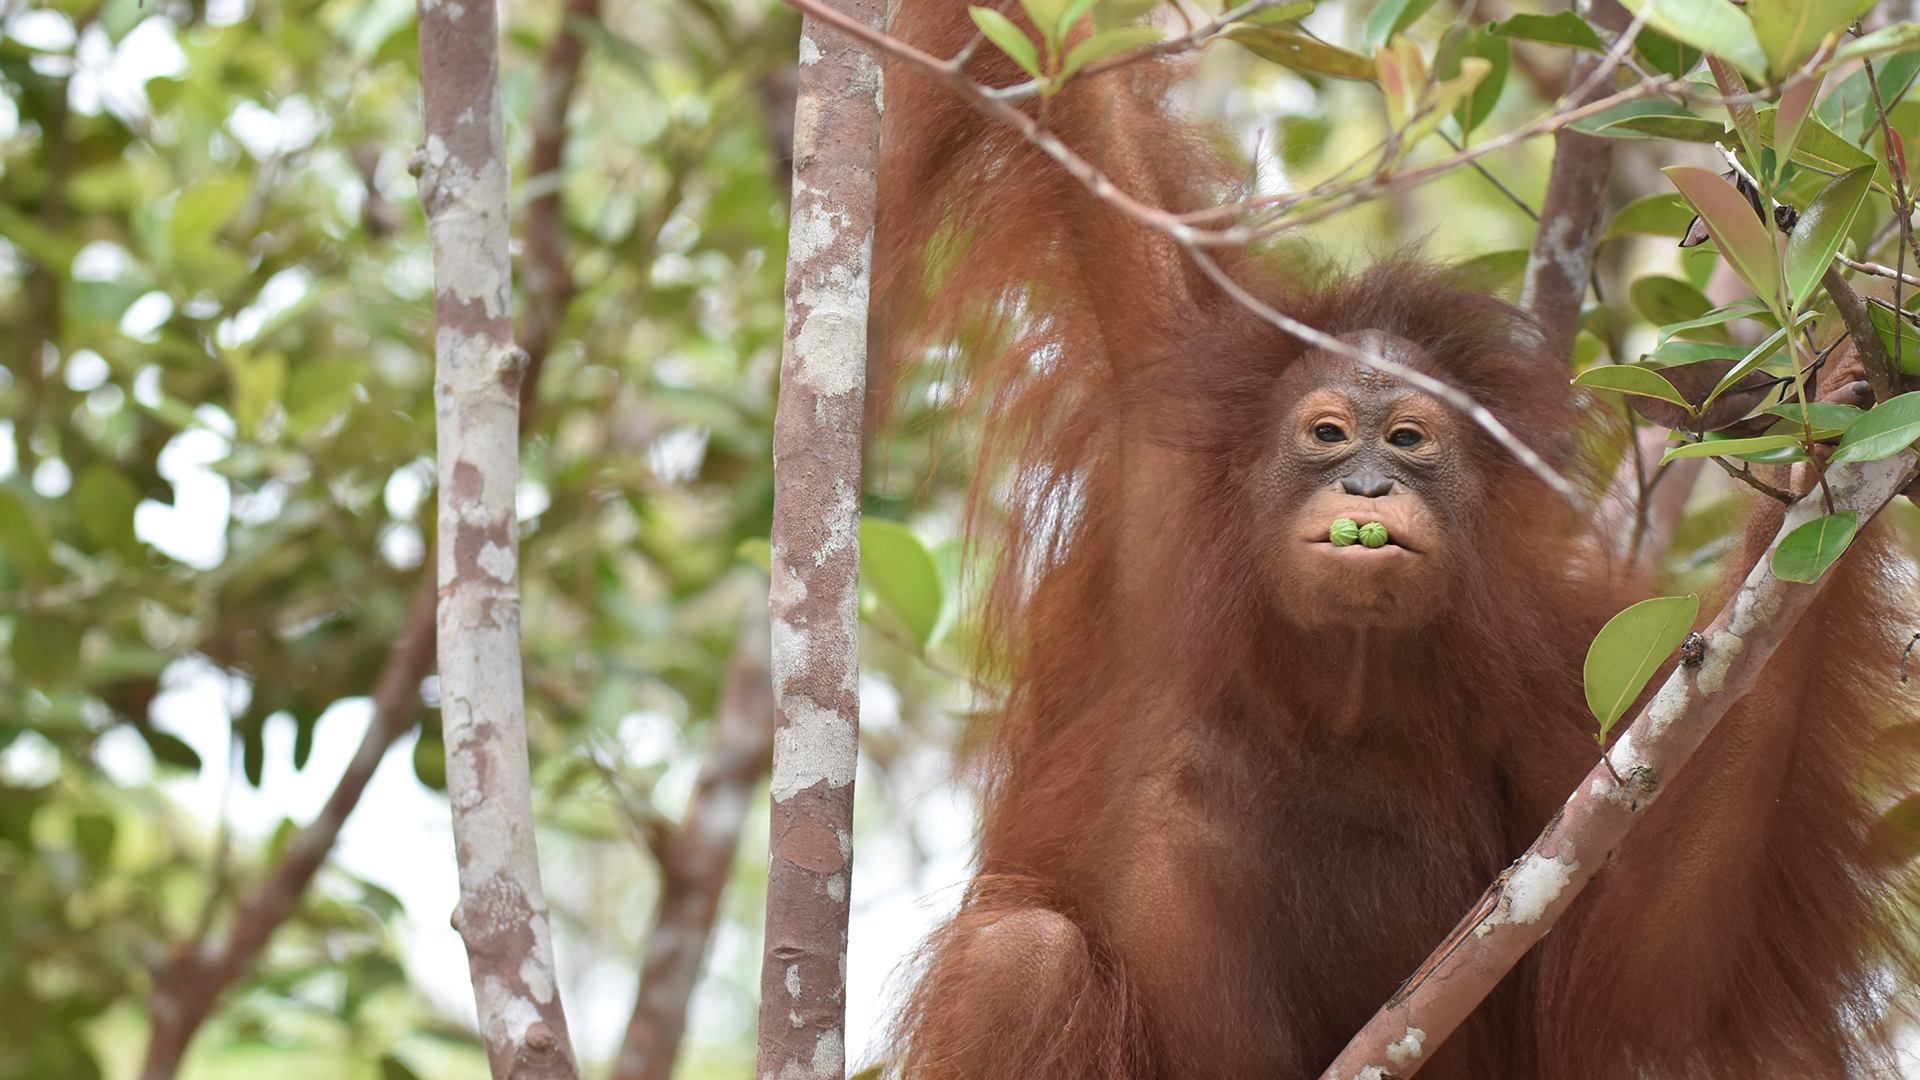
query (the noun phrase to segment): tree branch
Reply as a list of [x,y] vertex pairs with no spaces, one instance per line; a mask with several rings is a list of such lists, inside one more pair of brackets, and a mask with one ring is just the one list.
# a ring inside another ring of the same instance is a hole
[[276,869],[241,903],[225,942],[215,945],[199,938],[177,944],[167,966],[158,974],[149,1002],[154,1027],[141,1074],[143,1080],[169,1080],[176,1072],[191,1040],[225,990],[245,975],[272,934],[291,916],[305,890],[329,854],[341,830],[392,743],[410,729],[420,704],[419,685],[432,671],[435,649],[435,613],[437,602],[433,557],[430,553],[407,622],[374,693],[374,714],[356,752],[318,816],[298,833]]
[[[157,979],[149,1004],[155,1019],[141,1080],[172,1080],[194,1035],[227,989],[246,975],[270,936],[293,914],[306,887],[326,860],[371,777],[391,745],[412,727],[421,682],[433,671],[435,657],[436,557],[429,551],[407,624],[374,691],[375,713],[358,749],[319,815],[296,836],[279,866],[241,904],[228,940],[215,949],[201,939],[180,943]],[[560,198],[557,189],[529,204],[527,246],[536,264],[559,267],[558,274],[529,275],[529,303],[522,329],[534,346],[521,390],[523,403],[531,400],[539,371],[573,287],[565,266]],[[565,21],[547,55],[541,90],[543,96],[533,111],[532,171],[537,175],[558,167],[564,146],[566,116],[584,51]],[[368,190],[367,225],[378,236],[397,228],[396,212],[374,187],[377,148],[363,142],[351,150]],[[570,0],[568,17],[597,18],[597,0]],[[522,427],[530,420],[523,407]]]
[[[1704,632],[1706,660],[1697,667],[1680,666],[1580,784],[1528,851],[1496,879],[1472,910],[1322,1074],[1322,1080],[1353,1080],[1357,1077],[1411,1077],[1531,947],[1547,933],[1727,710],[1753,687],[1766,662],[1818,594],[1819,585],[1793,584],[1772,576],[1771,552],[1790,531],[1826,513],[1820,497],[1803,497],[1790,508],[1775,539],[1735,595]],[[1916,475],[1916,455],[1905,451],[1889,459],[1831,466],[1827,473],[1837,509],[1855,511],[1865,524]],[[1407,1050],[1416,1019],[1420,1035]]]
[[526,258],[522,280],[528,297],[516,338],[528,355],[526,374],[521,391],[521,428],[525,432],[534,420],[533,393],[576,288],[565,259],[566,226],[561,196],[568,113],[574,97],[586,46],[573,27],[576,20],[598,22],[601,0],[566,0],[558,29],[546,55],[529,120],[533,131],[528,183],[542,184],[541,193],[527,204],[525,231]]
[[696,984],[753,794],[770,765],[775,721],[770,662],[770,627],[766,604],[753,604],[738,639],[704,760],[681,828],[665,834],[657,852],[662,885],[654,925],[647,941],[637,996],[614,1069],[614,1080],[669,1080],[684,1032],[689,1000]]
[[1877,401],[1883,401],[1892,396],[1898,383],[1899,373],[1872,323],[1867,304],[1848,284],[1837,266],[1829,265],[1822,278],[1822,285],[1828,292],[1849,332]]

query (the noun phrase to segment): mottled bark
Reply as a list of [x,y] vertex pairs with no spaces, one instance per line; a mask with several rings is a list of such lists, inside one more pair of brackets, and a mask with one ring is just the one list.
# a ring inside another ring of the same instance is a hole
[[[1529,257],[1520,305],[1539,322],[1546,340],[1543,355],[1563,364],[1569,356],[1592,273],[1594,255],[1601,229],[1612,162],[1613,140],[1587,135],[1569,128],[1555,131],[1555,154],[1536,235]],[[1596,0],[1590,18],[1618,32],[1631,20],[1615,0]],[[1580,54],[1567,79],[1570,93],[1582,87],[1605,60],[1601,57]],[[1600,79],[1578,99],[1565,102],[1574,108],[1603,98],[1613,90],[1609,81]]]
[[646,944],[637,997],[614,1070],[615,1080],[669,1080],[683,1036],[689,1001],[698,977],[753,796],[770,763],[775,722],[770,663],[769,621],[765,606],[756,605],[738,641],[695,788],[680,829],[666,834],[655,847],[662,882],[655,922]]
[[[880,129],[881,66],[864,47],[810,16],[802,26],[796,118],[785,347],[775,431],[775,494],[770,595],[773,683],[779,718],[774,750],[766,939],[761,980],[758,1075],[765,1080],[844,1075],[844,985],[858,717],[858,526],[868,298]],[[884,0],[843,0],[842,13],[871,28],[884,22]]]
[[[1704,633],[1704,661],[1696,667],[1679,666],[1573,793],[1525,854],[1503,873],[1400,991],[1368,1022],[1322,1076],[1322,1080],[1374,1080],[1411,1077],[1508,972],[1550,930],[1725,713],[1752,689],[1767,661],[1818,594],[1819,586],[1783,582],[1771,573],[1771,551],[1789,532],[1827,512],[1818,489],[1791,506],[1774,542]],[[1826,476],[1836,510],[1856,512],[1864,526],[1915,476],[1916,455],[1905,451],[1887,460],[1829,466]],[[1410,1056],[1406,1048],[1416,1015],[1422,1051]]]
[[495,1080],[577,1077],[556,979],[546,903],[540,881],[532,810],[520,656],[517,516],[519,393],[528,356],[513,344],[508,212],[510,179],[505,154],[495,6],[455,0],[422,0],[419,6],[425,143],[415,158],[435,269],[437,458],[439,467],[438,650],[448,781],[462,897],[452,919],[467,945],[480,1029]]
[[158,975],[149,1002],[153,1025],[141,1080],[167,1080],[175,1075],[195,1033],[228,987],[245,975],[275,930],[292,915],[311,880],[324,863],[346,821],[392,742],[409,729],[420,704],[419,688],[434,663],[436,595],[431,557],[409,619],[374,694],[374,715],[352,760],[317,817],[296,835],[275,871],[242,902],[224,942],[188,941],[179,943],[165,968]]

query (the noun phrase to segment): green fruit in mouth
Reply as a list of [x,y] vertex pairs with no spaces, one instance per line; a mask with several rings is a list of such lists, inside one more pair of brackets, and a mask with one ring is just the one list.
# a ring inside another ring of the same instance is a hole
[[1363,545],[1370,549],[1377,549],[1385,545],[1389,539],[1389,533],[1384,524],[1377,522],[1371,522],[1358,528],[1358,538]]
[[1333,522],[1330,528],[1330,541],[1335,546],[1349,546],[1359,541],[1362,536],[1362,530],[1352,519],[1343,517]]

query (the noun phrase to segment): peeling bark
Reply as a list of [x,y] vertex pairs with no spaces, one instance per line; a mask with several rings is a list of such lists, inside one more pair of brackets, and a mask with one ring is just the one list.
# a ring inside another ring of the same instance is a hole
[[[770,597],[773,687],[779,717],[773,764],[766,944],[761,979],[758,1076],[765,1080],[844,1076],[845,967],[858,716],[858,525],[868,299],[882,100],[880,63],[849,36],[809,16],[802,27],[795,133],[785,349],[775,430],[775,486]],[[843,0],[840,12],[870,28],[884,23],[884,0]]]
[[615,1080],[669,1080],[683,1036],[690,997],[694,990],[754,793],[769,767],[775,722],[770,663],[769,623],[766,608],[757,604],[738,640],[708,746],[682,826],[655,846],[662,884],[655,924],[647,940],[636,1001],[614,1069]]
[[[1816,597],[1820,586],[1783,582],[1771,573],[1771,555],[1782,537],[1827,512],[1819,490],[1790,506],[1776,538],[1737,591],[1704,632],[1705,661],[1697,667],[1677,666],[1658,692],[1588,774],[1527,852],[1493,883],[1472,910],[1322,1074],[1322,1080],[1375,1080],[1411,1077],[1508,972],[1548,932],[1730,707],[1751,691],[1767,661]],[[1830,466],[1826,474],[1836,510],[1856,512],[1864,526],[1915,476],[1917,458],[1909,450],[1886,460]],[[1425,1055],[1409,1056],[1404,1042],[1417,1017]]]
[[480,1029],[495,1080],[578,1077],[558,990],[534,833],[520,657],[517,518],[519,392],[528,355],[513,344],[507,168],[499,78],[495,5],[464,0],[422,0],[419,6],[425,145],[414,156],[435,267],[437,459],[439,467],[438,648],[448,779],[462,895],[452,921],[467,945]]

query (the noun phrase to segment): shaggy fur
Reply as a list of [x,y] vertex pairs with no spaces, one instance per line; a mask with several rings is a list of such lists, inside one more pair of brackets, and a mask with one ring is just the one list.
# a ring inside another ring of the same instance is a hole
[[[1270,536],[1287,508],[1264,499],[1282,380],[1309,352],[1211,290],[1163,239],[1098,203],[1013,132],[985,122],[945,88],[895,64],[887,85],[888,137],[877,264],[886,365],[873,379],[882,413],[896,373],[931,342],[970,341],[965,383],[989,427],[980,475],[1009,493],[989,622],[1012,691],[989,753],[978,873],[957,916],[929,942],[888,1059],[913,1080],[1313,1078],[1545,823],[1597,756],[1580,680],[1586,644],[1609,616],[1647,589],[1611,569],[1562,502],[1475,430],[1467,453],[1483,503],[1437,507],[1463,561],[1444,607],[1408,633],[1308,633],[1265,577]],[[1889,901],[1894,871],[1871,858],[1866,839],[1878,809],[1860,777],[1874,732],[1918,711],[1893,675],[1914,614],[1909,565],[1872,533],[1858,542],[1749,699],[1727,717],[1566,919],[1425,1065],[1424,1078],[1839,1077],[1870,1067],[1891,973],[1906,970]],[[1524,316],[1429,269],[1393,264],[1310,288],[1285,285],[1240,255],[1227,268],[1297,317],[1333,333],[1385,330],[1420,347],[1430,370],[1493,408],[1523,439],[1574,471],[1577,416],[1562,358],[1541,356]],[[1165,103],[1179,69],[1149,66],[1112,73],[1046,103],[1048,124],[1136,196],[1180,211],[1235,196],[1229,164]],[[961,3],[905,0],[894,33],[945,56],[972,37]],[[1733,574],[1759,558],[1781,517],[1758,508]],[[1017,75],[987,47],[973,73],[1004,85]]]

